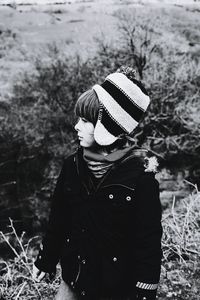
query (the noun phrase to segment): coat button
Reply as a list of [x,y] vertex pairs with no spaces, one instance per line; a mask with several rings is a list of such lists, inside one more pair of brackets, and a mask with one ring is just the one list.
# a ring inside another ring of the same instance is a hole
[[113,197],[113,194],[109,194],[109,199],[113,199],[114,195]]
[[116,262],[117,260],[117,258],[115,257],[113,257],[113,261]]
[[83,296],[85,296],[86,293],[84,292],[86,291],[82,291],[81,294]]
[[131,201],[131,196],[127,196],[126,199],[127,201]]

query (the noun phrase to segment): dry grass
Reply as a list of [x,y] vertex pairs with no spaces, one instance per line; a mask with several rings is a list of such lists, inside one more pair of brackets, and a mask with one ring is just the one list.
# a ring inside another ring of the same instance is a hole
[[194,187],[194,192],[184,199],[180,200],[176,206],[176,199],[174,198],[172,207],[167,209],[164,213],[163,218],[163,264],[161,280],[160,292],[161,300],[164,296],[169,299],[180,299],[198,300],[198,292],[200,288],[199,278],[200,270],[199,255],[200,257],[200,232],[199,228],[200,222],[200,193],[195,185],[188,183]]
[[1,243],[6,243],[15,256],[11,259],[0,259],[0,268],[1,272],[0,283],[0,295],[2,300],[17,299],[23,300],[32,299],[50,299],[51,295],[53,298],[53,296],[58,287],[60,279],[59,274],[53,282],[47,277],[40,283],[36,282],[33,278],[32,271],[32,267],[39,239],[38,237],[34,237],[28,240],[27,241],[24,231],[20,237],[17,234],[14,226],[12,220],[10,220],[10,233],[5,234],[1,231]]
[[[200,193],[194,185],[194,191],[186,198],[181,200],[176,204],[175,198],[171,208],[166,209],[163,214],[163,227],[164,231],[163,238],[163,262],[160,287],[159,290],[159,299],[184,300],[197,300],[200,287],[199,279],[200,269],[199,257],[200,249],[200,232],[199,228],[200,220]],[[14,255],[13,259],[4,260],[0,260],[1,271],[0,284],[1,299],[27,299],[52,299],[58,287],[60,280],[60,267],[58,273],[55,279],[51,281],[47,278],[40,283],[34,281],[32,275],[32,266],[34,258],[36,254],[36,249],[39,242],[39,238],[35,237],[27,241],[24,233],[20,236],[17,235],[11,219],[10,222],[10,233],[5,234],[1,231],[1,243],[5,242],[12,251]]]

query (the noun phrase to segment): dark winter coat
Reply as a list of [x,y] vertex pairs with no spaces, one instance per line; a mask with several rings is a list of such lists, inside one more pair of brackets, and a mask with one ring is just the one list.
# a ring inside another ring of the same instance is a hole
[[53,197],[48,229],[35,265],[41,270],[47,272],[55,272],[56,265],[60,259],[62,270],[62,276],[65,282],[81,295],[90,295],[101,294],[112,295],[129,294],[137,282],[151,283],[158,283],[160,275],[161,253],[161,237],[162,233],[161,222],[161,207],[159,197],[159,185],[153,173],[145,172],[143,159],[131,156],[125,157],[122,161],[115,163],[109,172],[95,186],[92,175],[82,157],[81,147],[76,153],[69,156],[65,161],[58,180]]

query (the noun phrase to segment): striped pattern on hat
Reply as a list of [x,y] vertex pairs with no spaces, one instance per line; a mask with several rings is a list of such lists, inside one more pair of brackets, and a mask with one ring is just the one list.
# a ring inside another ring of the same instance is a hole
[[115,73],[108,75],[102,85],[95,84],[93,88],[97,94],[100,104],[98,119],[94,131],[94,138],[96,142],[100,145],[110,145],[118,139],[120,135],[125,134],[131,134],[139,123],[150,102],[150,99],[145,89],[139,81],[132,79],[131,81],[127,76],[121,73]]

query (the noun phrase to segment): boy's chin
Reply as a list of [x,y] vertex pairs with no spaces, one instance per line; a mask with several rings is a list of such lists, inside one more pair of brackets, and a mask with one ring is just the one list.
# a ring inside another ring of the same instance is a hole
[[86,142],[82,140],[80,142],[80,146],[84,147],[85,148],[91,148],[95,145],[93,144],[91,144]]
[[90,146],[85,142],[81,140],[80,141],[80,145],[85,148],[89,148]]

